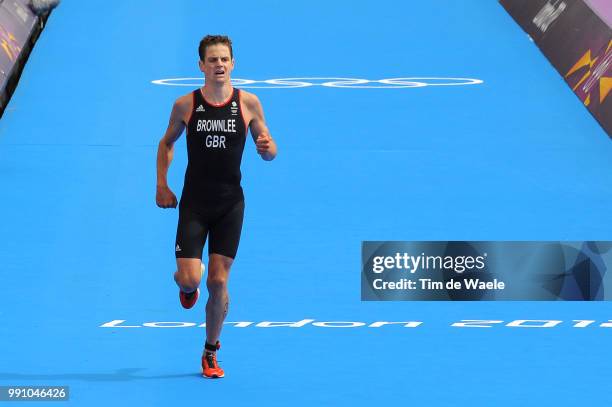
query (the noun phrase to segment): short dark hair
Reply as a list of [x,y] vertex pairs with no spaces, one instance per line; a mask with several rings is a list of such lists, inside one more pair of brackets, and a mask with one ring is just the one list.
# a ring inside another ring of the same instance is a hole
[[229,49],[231,58],[233,59],[233,55],[232,44],[231,40],[228,36],[222,35],[206,35],[200,42],[198,50],[201,62],[205,60],[206,47],[213,45],[220,44],[226,45]]

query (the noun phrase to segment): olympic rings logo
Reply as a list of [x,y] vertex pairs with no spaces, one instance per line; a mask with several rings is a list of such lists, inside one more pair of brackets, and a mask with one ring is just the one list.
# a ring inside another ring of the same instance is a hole
[[[461,86],[478,85],[484,83],[483,80],[471,78],[445,77],[407,77],[373,80],[354,78],[328,77],[299,77],[295,78],[286,78],[262,80],[243,79],[235,78],[230,81],[234,87],[248,89],[288,89],[314,87],[318,86],[332,88],[371,89],[385,89],[418,88],[432,86]],[[201,76],[196,78],[174,78],[153,80],[152,83],[158,85],[175,86],[198,87],[204,85],[204,80]]]

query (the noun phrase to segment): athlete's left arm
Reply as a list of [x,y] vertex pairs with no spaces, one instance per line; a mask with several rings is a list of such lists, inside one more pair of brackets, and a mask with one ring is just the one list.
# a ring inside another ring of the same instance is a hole
[[277,155],[277,145],[270,135],[264,119],[263,109],[259,100],[254,94],[247,94],[244,101],[249,111],[250,121],[249,125],[251,133],[256,145],[257,151],[265,161],[272,161]]

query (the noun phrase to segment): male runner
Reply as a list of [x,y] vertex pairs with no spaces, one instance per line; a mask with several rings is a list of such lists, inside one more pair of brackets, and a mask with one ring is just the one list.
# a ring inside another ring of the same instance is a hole
[[173,107],[168,127],[159,144],[157,159],[157,181],[156,204],[162,208],[175,208],[178,200],[167,184],[167,172],[173,156],[173,145],[186,127],[188,162],[183,190],[179,206],[179,217],[175,247],[177,270],[173,277],[180,289],[179,296],[182,306],[188,309],[193,307],[199,296],[199,287],[204,268],[201,261],[203,248],[208,235],[209,239],[208,251],[209,255],[207,285],[209,295],[206,307],[206,340],[201,361],[203,376],[209,378],[219,378],[224,376],[223,370],[217,365],[216,352],[220,347],[219,338],[223,322],[228,312],[229,302],[227,287],[230,268],[237,252],[242,227],[244,208],[243,191],[240,184],[241,177],[240,166],[248,128],[255,142],[257,151],[266,162],[274,159],[277,153],[277,146],[269,134],[260,102],[255,95],[232,87],[230,77],[234,64],[231,40],[226,36],[208,36],[203,38],[199,46],[199,66],[205,77],[205,86],[177,99]]

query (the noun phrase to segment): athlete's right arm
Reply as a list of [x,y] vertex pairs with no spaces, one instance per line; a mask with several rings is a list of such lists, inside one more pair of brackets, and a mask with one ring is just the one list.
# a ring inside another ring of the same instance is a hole
[[174,104],[167,129],[158,146],[157,161],[157,181],[156,202],[158,207],[165,208],[175,208],[178,202],[176,196],[170,189],[168,185],[167,178],[168,169],[173,158],[174,144],[181,135],[185,127],[185,122],[189,106],[188,101],[186,97],[180,97]]

